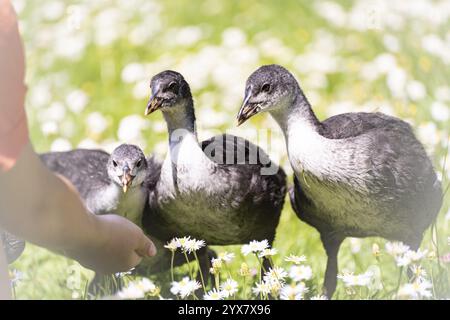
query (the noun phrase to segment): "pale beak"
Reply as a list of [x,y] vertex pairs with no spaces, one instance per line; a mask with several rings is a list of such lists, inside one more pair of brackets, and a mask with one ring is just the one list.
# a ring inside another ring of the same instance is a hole
[[249,89],[245,97],[239,112],[237,116],[238,126],[245,122],[247,120],[251,117],[256,114],[260,111],[260,109],[257,104],[253,103],[250,103],[250,98],[252,97],[252,93]]
[[148,102],[147,106],[145,110],[145,116],[146,116],[153,112],[157,110],[161,107],[162,103],[162,99],[158,98],[157,96],[158,92],[155,92],[150,98]]
[[123,190],[123,192],[126,193],[134,178],[135,177],[130,174],[130,169],[127,164],[123,169],[123,176],[122,174],[121,179]]

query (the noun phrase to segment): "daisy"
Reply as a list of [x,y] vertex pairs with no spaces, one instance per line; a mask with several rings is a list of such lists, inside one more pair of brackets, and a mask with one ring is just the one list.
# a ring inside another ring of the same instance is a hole
[[402,256],[397,256],[395,259],[396,263],[398,267],[403,267],[407,266],[411,263],[411,259],[406,255],[400,255]]
[[118,292],[118,297],[122,299],[139,299],[144,298],[145,294],[145,293],[141,287],[137,285],[133,282],[132,281],[129,285]]
[[421,280],[417,280],[412,283],[408,283],[404,285],[400,288],[399,293],[398,292],[399,297],[404,297],[413,299],[428,298],[432,297],[432,292],[431,294],[430,288],[432,288],[432,284],[428,281],[423,279]]
[[254,240],[247,244],[242,246],[241,250],[242,252],[245,256],[251,253],[257,253],[262,251],[269,247],[269,244],[267,240],[259,241]]
[[203,299],[206,300],[222,300],[224,297],[223,293],[214,288],[203,296]]
[[312,297],[311,296],[311,300],[328,300],[328,298],[326,296],[322,295],[317,295]]
[[269,256],[273,256],[277,254],[277,249],[273,248],[269,248],[265,249],[258,254],[259,257],[261,258]]
[[169,250],[174,252],[175,251],[180,247],[180,244],[177,238],[175,238],[173,239],[165,245],[163,246],[168,249],[169,249]]
[[20,271],[16,269],[13,270],[9,272],[10,274],[11,283],[14,284],[18,282],[19,282],[24,279],[24,274]]
[[308,290],[307,286],[302,282],[298,284],[285,285],[285,286],[281,288],[280,295],[280,299],[283,300],[301,300],[304,298],[304,294],[309,291]]
[[225,282],[221,284],[221,290],[223,297],[227,298],[235,295],[238,291],[238,283],[234,280],[230,278],[225,281]]
[[160,290],[151,280],[147,278],[142,279],[137,281],[133,281],[129,283],[127,287],[118,292],[118,296],[123,299],[135,299],[144,298],[145,294],[148,293],[154,295]]
[[270,284],[275,283],[279,283],[284,281],[288,274],[287,273],[283,268],[279,267],[273,267],[275,268],[270,268],[268,272],[265,273],[264,277],[264,281]]
[[254,294],[259,295],[259,294],[266,295],[270,293],[271,292],[271,288],[270,285],[263,281],[262,282],[256,283],[256,287],[253,287],[252,290]]
[[234,259],[235,255],[234,253],[222,252],[220,254],[219,252],[218,259],[219,259],[223,261],[224,262],[230,262]]
[[399,256],[396,257],[397,266],[407,266],[413,262],[417,262],[421,260],[427,256],[427,250],[422,250],[418,249],[417,251],[407,250],[403,255]]
[[425,269],[421,266],[419,265],[415,265],[415,264],[410,267],[410,268],[416,279],[420,279],[422,280],[426,278],[427,277],[427,273]]
[[419,249],[416,251],[409,250],[404,254],[413,262],[417,262],[423,259],[427,256],[428,250],[423,250]]
[[355,275],[352,273],[345,272],[344,274],[340,275],[338,275],[338,279],[341,279],[344,283],[346,287],[359,286],[368,286],[370,283],[373,275],[371,272],[367,271],[364,273],[359,275]]
[[154,293],[158,289],[154,282],[147,278],[144,278],[142,279],[136,283],[138,287],[140,287],[143,291],[145,293]]
[[401,255],[405,253],[409,250],[409,246],[406,245],[400,242],[387,242],[385,246],[387,252],[391,255],[395,257]]
[[186,252],[190,253],[196,251],[205,246],[205,242],[204,240],[188,239],[185,243],[183,247]]
[[298,265],[299,264],[306,262],[307,260],[306,256],[302,255],[300,256],[292,255],[293,254],[289,255],[291,256],[285,257],[285,261],[290,262],[291,262]]
[[297,281],[308,280],[312,278],[312,270],[310,266],[300,265],[293,265],[290,269],[289,275],[292,280]]
[[181,247],[184,251],[186,243],[187,243],[190,239],[189,235],[188,237],[179,238],[175,238],[176,243],[178,247]]
[[170,290],[174,295],[178,295],[182,298],[186,298],[188,296],[192,294],[198,289],[201,287],[200,283],[196,281],[188,279],[190,278],[188,277],[184,277],[180,282],[176,282],[176,281],[172,282],[172,286]]

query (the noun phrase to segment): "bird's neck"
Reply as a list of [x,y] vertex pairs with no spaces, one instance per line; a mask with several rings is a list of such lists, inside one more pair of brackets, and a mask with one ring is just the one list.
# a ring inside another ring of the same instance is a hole
[[167,125],[169,136],[169,143],[171,148],[175,147],[186,138],[195,139],[193,140],[197,141],[197,135],[195,119],[195,115],[194,111],[192,98],[180,102],[180,105],[172,107],[174,109],[170,109],[163,112],[163,115]]
[[330,174],[330,169],[337,160],[335,157],[335,152],[337,147],[333,141],[321,135],[321,131],[322,125],[315,115],[309,103],[300,91],[290,103],[274,110],[270,111],[271,115],[277,122],[284,133],[290,162],[297,175],[301,172],[307,171],[316,176],[321,177],[326,176]]
[[195,117],[192,99],[188,99],[181,103],[183,104],[177,106],[172,110],[168,110],[163,113],[168,127],[169,139],[169,152],[167,157],[173,165],[182,166],[189,163],[193,168],[196,165],[203,165],[209,162],[209,160],[205,155],[198,141],[195,122]]
[[301,126],[313,133],[319,134],[322,125],[314,113],[308,101],[299,88],[298,92],[291,101],[287,101],[285,105],[270,111],[270,113],[279,125],[287,139],[290,132]]

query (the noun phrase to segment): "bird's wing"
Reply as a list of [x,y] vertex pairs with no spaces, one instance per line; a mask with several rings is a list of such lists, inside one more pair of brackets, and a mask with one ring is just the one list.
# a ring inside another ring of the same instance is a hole
[[273,164],[274,167],[271,173],[264,174],[261,168],[271,168],[272,164],[270,157],[265,153],[263,149],[245,139],[233,135],[223,134],[202,142],[202,149],[209,158],[219,164],[218,169],[223,171],[229,181],[230,188],[236,189],[234,200],[236,205],[249,199],[255,204],[267,202],[272,207],[282,206],[286,192],[286,175],[283,169]]
[[260,167],[265,166],[270,166],[271,162],[270,158],[263,149],[259,147],[247,140],[233,135],[223,134],[211,138],[202,142],[201,145],[202,149],[211,160],[221,165],[232,165],[240,164],[255,165],[255,169],[259,170]]
[[423,146],[415,136],[413,130],[409,124],[403,120],[380,113],[347,113],[334,116],[322,122],[321,135],[331,139],[352,139],[357,146],[359,150],[364,150],[367,167],[367,174],[373,178],[367,181],[369,190],[378,197],[386,199],[388,203],[392,203],[392,197],[398,198],[396,202],[401,209],[408,207],[413,211],[424,212],[424,224],[434,219],[442,203],[441,185],[437,177],[432,163]]
[[151,157],[147,157],[147,174],[145,182],[145,186],[149,189],[147,190],[153,190],[156,186],[157,182],[158,182],[160,177],[162,165],[161,161],[157,160],[155,156],[149,156]]
[[391,125],[401,126],[405,128],[409,128],[409,125],[405,122],[399,119],[380,113],[376,113],[356,112],[354,113],[346,113],[337,115],[329,118],[322,122],[321,133],[324,136],[330,139],[344,139],[358,136],[374,129],[379,129]]
[[84,200],[86,200],[90,193],[94,190],[110,184],[110,180],[107,171],[107,162],[109,158],[109,153],[99,150],[79,149],[65,152],[53,152],[40,155],[40,157],[43,162],[50,170],[63,176],[69,180],[76,188]]

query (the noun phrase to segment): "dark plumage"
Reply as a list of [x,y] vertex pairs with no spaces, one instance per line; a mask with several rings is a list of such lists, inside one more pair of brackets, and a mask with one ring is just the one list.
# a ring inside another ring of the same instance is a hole
[[317,119],[296,80],[287,70],[277,65],[260,67],[247,80],[245,101],[239,113],[241,123],[258,112],[268,111],[279,124],[285,135],[289,157],[295,173],[294,188],[290,190],[291,203],[299,218],[318,229],[328,258],[325,280],[325,291],[328,296],[332,295],[336,287],[337,257],[340,245],[346,237],[380,236],[387,239],[405,242],[414,250],[418,249],[425,230],[437,216],[442,203],[442,191],[431,161],[409,125],[402,120],[379,113],[350,113],[338,115],[321,122]]
[[7,263],[11,264],[12,263],[21,255],[25,248],[25,241],[24,241],[9,233],[5,231],[1,230],[0,231],[0,239],[4,250],[6,255]]
[[[240,244],[255,240],[267,239],[271,244],[274,239],[286,191],[285,175],[282,169],[273,168],[273,164],[263,150],[244,139],[230,135],[221,135],[199,143],[196,134],[193,102],[189,86],[180,73],[170,71],[165,71],[153,77],[151,82],[152,94],[146,113],[150,113],[158,109],[162,111],[168,126],[169,136],[169,151],[162,167],[161,174],[153,190],[149,196],[149,210],[144,213],[144,227],[147,218],[149,222],[148,231],[159,236],[190,236],[204,240],[210,245],[221,245]],[[267,175],[261,174],[264,170],[273,170]]]
[[[41,160],[50,170],[65,177],[75,186],[88,209],[95,214],[118,214],[126,217],[138,225],[142,226],[142,214],[147,203],[148,193],[155,188],[156,182],[160,175],[161,165],[154,157],[146,158],[140,148],[133,145],[124,144],[116,148],[111,155],[101,150],[93,150],[79,149],[66,152],[52,152],[41,155]],[[144,259],[137,269],[139,273],[156,273],[169,270],[171,255],[164,247],[167,236],[161,235],[161,240],[149,231],[148,225],[154,225],[156,222],[146,220],[145,224],[147,233],[157,248],[156,256]],[[97,274],[90,287],[90,292],[95,295],[100,294],[107,294],[118,289],[114,284],[121,281],[108,281],[109,276]],[[197,256],[205,262],[204,255],[214,255],[214,252],[204,249]],[[175,267],[185,263],[184,256],[177,255],[174,263]],[[202,263],[201,267],[205,270],[209,269],[209,264]],[[122,190],[125,183],[129,183],[126,193]],[[130,179],[123,179],[129,174]]]
[[[106,152],[99,150],[78,149],[66,152],[53,152],[40,155],[44,164],[52,171],[63,176],[73,184],[79,193],[88,210],[94,214],[118,214],[128,218],[136,224],[141,225],[142,213],[148,197],[148,189],[143,187],[144,182],[154,167],[158,168],[158,164],[152,159],[146,159],[141,149],[133,145],[123,144],[116,148],[111,155]],[[97,274],[89,286],[89,292],[95,296],[99,294],[108,294],[119,289],[121,285],[120,278],[110,282],[110,275]],[[160,244],[156,239],[152,239],[155,244]]]
[[[141,224],[142,211],[147,198],[147,190],[142,186],[148,174],[153,168],[149,167],[146,159],[141,149],[132,145],[123,144],[114,150],[111,155],[101,150],[93,150],[79,149],[66,152],[54,152],[41,155],[41,160],[50,170],[67,178],[76,188],[90,211],[95,214],[115,213],[126,217],[137,224]],[[150,165],[154,165],[154,161],[149,159]]]

